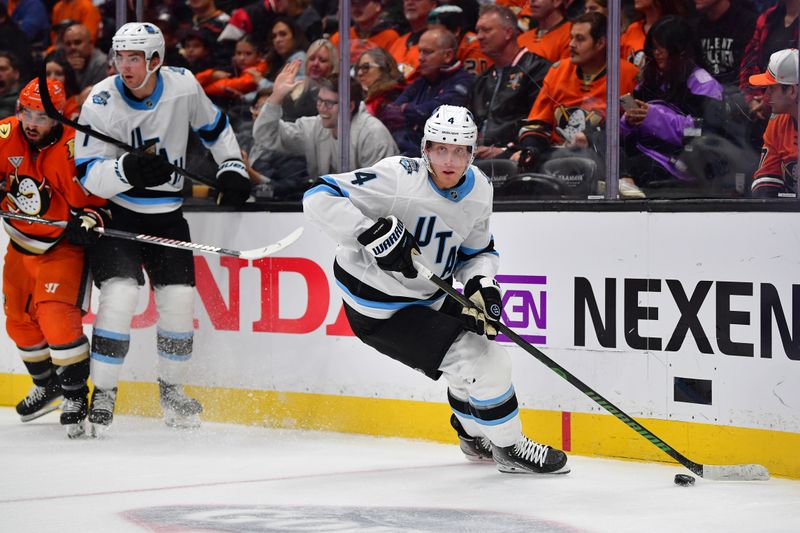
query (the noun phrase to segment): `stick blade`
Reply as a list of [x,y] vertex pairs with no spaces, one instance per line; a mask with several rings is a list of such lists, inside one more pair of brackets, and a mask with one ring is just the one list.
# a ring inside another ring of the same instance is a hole
[[254,249],[241,251],[239,257],[249,260],[253,260],[263,258],[278,252],[290,245],[300,238],[303,232],[304,228],[301,226],[285,237],[275,243],[262,247]]
[[739,465],[703,465],[703,471],[702,475],[703,479],[729,481],[763,481],[771,479],[768,469],[762,465],[758,464],[741,464]]

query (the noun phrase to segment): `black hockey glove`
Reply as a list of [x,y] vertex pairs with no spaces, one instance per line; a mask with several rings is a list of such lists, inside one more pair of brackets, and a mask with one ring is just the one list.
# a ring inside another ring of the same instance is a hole
[[103,228],[106,222],[110,217],[106,211],[100,208],[87,208],[76,211],[69,220],[64,232],[64,237],[72,244],[84,246],[93,246],[102,235],[94,229],[96,228]]
[[164,184],[170,181],[174,170],[171,164],[162,155],[140,152],[128,152],[119,158],[117,167],[121,167],[125,180],[134,187],[141,188],[153,187]]
[[386,218],[379,218],[376,223],[357,237],[358,241],[376,258],[377,263],[380,268],[387,271],[400,272],[407,278],[416,278],[417,272],[413,265],[411,257],[414,250],[419,254],[419,249],[413,236],[408,232],[403,223],[391,214]]
[[490,339],[494,339],[497,334],[497,329],[493,323],[500,322],[502,314],[502,295],[500,287],[494,278],[483,276],[475,276],[466,283],[464,293],[478,308],[462,307],[462,318],[465,324],[465,329],[481,335],[485,335]]
[[224,162],[220,166],[217,173],[218,188],[220,195],[219,204],[239,208],[243,206],[250,196],[251,186],[248,174],[244,164],[241,160],[235,160],[231,159]]

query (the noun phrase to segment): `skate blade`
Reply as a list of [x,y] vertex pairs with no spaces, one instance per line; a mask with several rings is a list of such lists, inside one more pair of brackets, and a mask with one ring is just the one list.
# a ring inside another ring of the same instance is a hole
[[540,471],[536,471],[525,468],[497,463],[497,470],[503,473],[516,474],[530,474],[543,475],[562,474],[566,474],[571,471],[570,467],[567,465],[557,470],[549,472]]
[[164,421],[167,426],[178,429],[186,429],[184,430],[198,429],[201,425],[201,421],[199,415],[194,415],[184,416],[171,413],[165,413]]
[[110,437],[111,425],[90,423],[90,437],[97,439],[105,439]]
[[87,432],[86,424],[85,420],[84,420],[76,424],[68,424],[64,426],[66,430],[67,436],[70,439],[76,439],[89,438],[90,436]]
[[20,416],[21,422],[28,422],[34,420],[43,416],[57,409],[61,406],[62,400],[64,398],[59,398],[58,400],[33,413],[24,416]]
[[464,454],[465,457],[469,462],[477,464],[489,464],[494,463],[494,459],[480,456]]

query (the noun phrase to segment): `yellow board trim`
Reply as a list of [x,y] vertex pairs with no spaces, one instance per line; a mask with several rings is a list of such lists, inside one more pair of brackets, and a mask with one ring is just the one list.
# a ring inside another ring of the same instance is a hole
[[[301,393],[190,386],[187,391],[202,402],[204,407],[203,419],[208,421],[279,428],[317,430],[420,439],[455,444],[456,437],[448,422],[451,412],[448,404],[412,401]],[[800,434],[776,431],[652,419],[636,419],[642,424],[692,460],[704,464],[760,463],[767,467],[772,475],[800,479]],[[661,462],[674,462],[666,455],[611,415],[571,413],[571,454]],[[155,383],[121,382],[117,405],[117,413],[154,417],[162,416],[158,401],[158,389]],[[562,412],[521,409],[522,421],[528,435],[538,441],[562,447]],[[26,394],[32,382],[26,375],[0,373],[0,405],[13,406]],[[402,420],[413,420],[413,424],[398,422]]]

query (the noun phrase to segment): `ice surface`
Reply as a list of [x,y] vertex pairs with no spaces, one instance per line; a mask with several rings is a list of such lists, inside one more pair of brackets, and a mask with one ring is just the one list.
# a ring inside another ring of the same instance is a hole
[[694,488],[673,485],[674,473],[688,473],[683,467],[571,456],[572,473],[564,476],[534,476],[499,474],[492,465],[467,463],[456,446],[406,440],[324,433],[279,430],[206,423],[197,431],[172,430],[156,419],[117,416],[107,439],[68,441],[58,423],[57,412],[23,425],[12,408],[0,408],[0,532],[9,533],[36,531],[85,532],[199,531],[234,532],[278,531],[441,532],[597,533],[658,532],[742,533],[747,532],[800,533],[800,481],[774,479],[764,482],[716,482],[698,479]]

